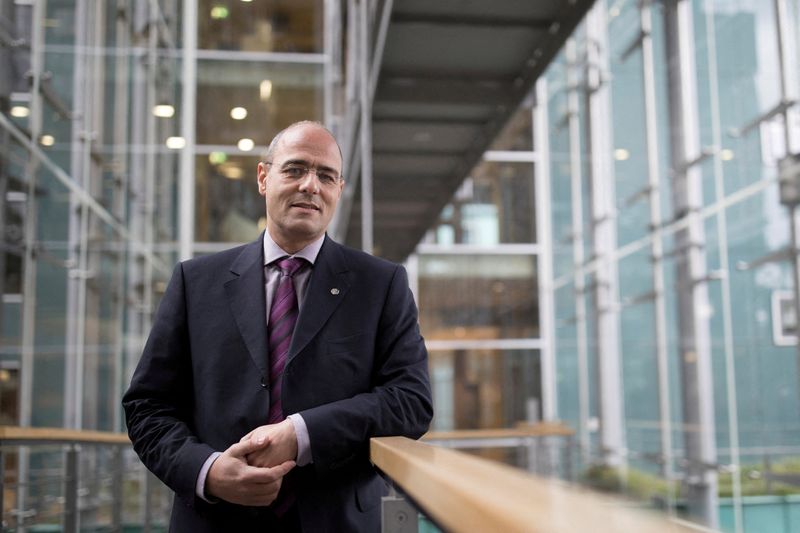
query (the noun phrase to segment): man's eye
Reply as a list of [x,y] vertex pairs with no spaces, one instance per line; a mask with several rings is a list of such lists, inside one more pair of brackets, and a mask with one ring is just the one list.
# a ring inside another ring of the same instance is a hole
[[283,170],[285,174],[292,177],[301,177],[306,174],[306,169],[303,167],[287,167]]
[[331,184],[335,182],[336,180],[335,176],[331,174],[325,173],[318,173],[318,177],[320,181],[326,184]]

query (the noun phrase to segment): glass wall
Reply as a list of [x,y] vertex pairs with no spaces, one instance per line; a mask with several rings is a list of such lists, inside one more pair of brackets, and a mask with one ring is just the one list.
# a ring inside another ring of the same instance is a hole
[[[139,358],[157,305],[176,260],[256,238],[263,228],[264,204],[256,189],[256,167],[262,150],[277,131],[298,119],[325,120],[325,65],[330,65],[323,0],[219,3],[164,0],[157,2],[73,2],[50,0],[43,2],[0,2],[0,233],[3,245],[0,254],[0,424],[124,432],[120,399]],[[64,513],[63,480],[53,475],[65,466],[61,447],[5,450],[4,517],[8,528],[61,523]],[[113,513],[109,486],[118,456],[101,451],[81,454],[80,516],[85,527],[108,528]],[[129,451],[123,462],[133,481],[125,483],[123,521],[160,527],[167,521],[168,505],[158,506],[148,518],[140,501],[170,501],[165,487],[149,478]],[[185,28],[186,20],[197,20],[197,27]]]
[[191,245],[195,254],[224,249],[232,245],[253,240],[264,227],[264,204],[257,192],[257,166],[260,156],[274,135],[291,123],[301,120],[325,121],[325,76],[324,69],[327,59],[323,46],[325,32],[323,0],[264,2],[200,2],[198,9],[198,31],[195,145],[187,147],[195,156],[192,172],[196,188],[186,198],[194,207],[194,234]]
[[[779,188],[780,162],[790,152],[800,152],[800,110],[796,105],[798,70],[798,4],[791,2],[734,2],[699,0],[670,3],[599,2],[545,74],[546,98],[539,102],[548,112],[550,195],[554,269],[556,384],[559,417],[577,428],[584,478],[600,487],[624,491],[680,515],[729,531],[792,531],[797,510],[800,409],[794,265],[791,259],[798,244],[789,214],[792,203]],[[614,297],[602,300],[609,286]]]
[[[517,113],[442,212],[437,223],[409,261],[412,283],[416,286],[421,326],[429,350],[435,409],[434,430],[512,428],[521,423],[539,420],[541,416],[540,346],[537,261],[539,248],[534,244],[536,235],[532,107],[528,104]],[[517,462],[513,453],[484,449],[481,453],[492,458]]]

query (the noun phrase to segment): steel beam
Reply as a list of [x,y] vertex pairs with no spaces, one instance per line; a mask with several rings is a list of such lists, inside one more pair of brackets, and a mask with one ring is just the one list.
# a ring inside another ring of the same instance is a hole
[[621,361],[619,334],[618,276],[616,260],[612,256],[617,248],[615,191],[612,160],[610,96],[608,87],[609,57],[605,4],[597,3],[587,15],[586,115],[587,149],[590,159],[590,188],[589,192],[593,253],[599,264],[594,276],[594,326],[598,374],[598,396],[599,400],[601,457],[604,464],[613,467],[624,467],[626,459]]
[[179,170],[180,178],[178,190],[179,260],[186,260],[193,256],[195,217],[195,156],[196,134],[196,96],[197,74],[197,27],[198,9],[197,2],[193,0],[183,0],[182,21],[182,37],[183,41],[181,110],[180,127],[181,136],[186,140],[186,146],[180,151]]
[[359,76],[360,116],[361,182],[361,249],[370,255],[373,251],[373,189],[372,144],[372,102],[371,87],[369,83],[371,64],[369,8],[371,0],[360,0],[358,4],[359,14]]
[[392,16],[392,23],[406,25],[425,25],[441,27],[451,27],[486,28],[490,29],[519,28],[533,30],[546,30],[551,27],[554,21],[548,18],[536,17],[509,17],[496,14],[490,11],[476,15],[467,14],[443,15],[431,13],[422,14],[399,11]]
[[[675,495],[672,489],[673,467],[672,440],[672,421],[670,397],[669,367],[667,345],[667,321],[666,316],[663,242],[660,234],[654,234],[651,243],[654,322],[656,363],[658,380],[659,427],[662,462],[662,475],[667,481],[667,511],[671,516],[675,511]],[[660,160],[658,146],[655,67],[652,33],[652,6],[649,2],[639,6],[641,31],[642,88],[644,93],[648,184],[646,188],[649,205],[650,228],[657,228],[663,223],[661,208],[661,183]]]
[[718,524],[715,420],[714,411],[714,383],[711,365],[711,351],[708,313],[703,311],[709,308],[707,281],[697,283],[693,281],[707,279],[704,226],[698,210],[703,206],[700,168],[696,165],[688,166],[685,162],[697,159],[701,152],[699,134],[694,53],[694,42],[691,1],[685,0],[672,0],[664,3],[664,22],[671,146],[670,160],[674,173],[671,181],[673,210],[679,216],[685,216],[687,225],[675,233],[677,302],[683,423],[688,428],[684,432],[684,447],[687,464],[684,485],[690,516],[714,529]]
[[583,208],[583,178],[581,154],[582,150],[579,110],[578,71],[576,43],[573,39],[568,39],[565,50],[567,62],[567,84],[569,88],[567,96],[568,106],[567,119],[569,131],[569,149],[571,200],[572,256],[575,272],[573,283],[576,296],[575,301],[575,312],[578,403],[578,436],[579,452],[584,466],[591,461],[589,426],[590,407],[589,396],[589,375],[586,302],[584,293],[585,289],[585,277],[579,267],[585,263]]

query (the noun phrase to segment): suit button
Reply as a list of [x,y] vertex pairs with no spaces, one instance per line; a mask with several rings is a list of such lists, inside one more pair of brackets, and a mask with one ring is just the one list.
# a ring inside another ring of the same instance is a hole
[[263,376],[261,379],[261,385],[264,389],[268,388],[268,385],[265,378]]

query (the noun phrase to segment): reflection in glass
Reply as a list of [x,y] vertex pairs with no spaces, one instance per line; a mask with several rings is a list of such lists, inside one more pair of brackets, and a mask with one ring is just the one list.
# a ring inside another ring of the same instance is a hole
[[[198,63],[197,112],[197,144],[203,144],[235,146],[243,138],[253,139],[256,145],[266,145],[278,131],[298,120],[321,120],[323,113],[323,85],[322,66],[314,64],[290,64],[203,60]],[[240,119],[231,117],[232,110],[241,107],[233,114]]]
[[198,21],[198,44],[200,49],[233,50],[260,52],[297,52],[306,53],[321,52],[323,47],[323,8],[321,0],[261,0],[254,2],[221,2],[209,0],[201,0],[199,4]]
[[534,190],[533,185],[533,165],[529,163],[483,162],[475,170],[458,191],[449,205],[444,208],[440,216],[440,224],[434,231],[431,238],[438,244],[470,244],[488,246],[499,244],[535,242]]
[[514,427],[517,423],[538,420],[541,394],[540,383],[539,352],[531,350],[431,350],[429,355],[432,386],[436,410],[433,426],[434,430],[476,429]]
[[523,107],[517,110],[492,144],[490,149],[504,151],[533,151],[532,122],[532,111],[530,107]]
[[196,215],[195,238],[201,242],[248,242],[255,239],[264,227],[265,206],[263,197],[259,195],[256,182],[258,157],[251,156],[228,155],[223,152],[213,152],[208,156],[197,156],[196,160]]
[[427,339],[458,340],[523,338],[534,338],[538,336],[538,306],[536,296],[537,279],[535,258],[527,255],[426,255],[419,256],[419,294],[420,322],[422,330]]

